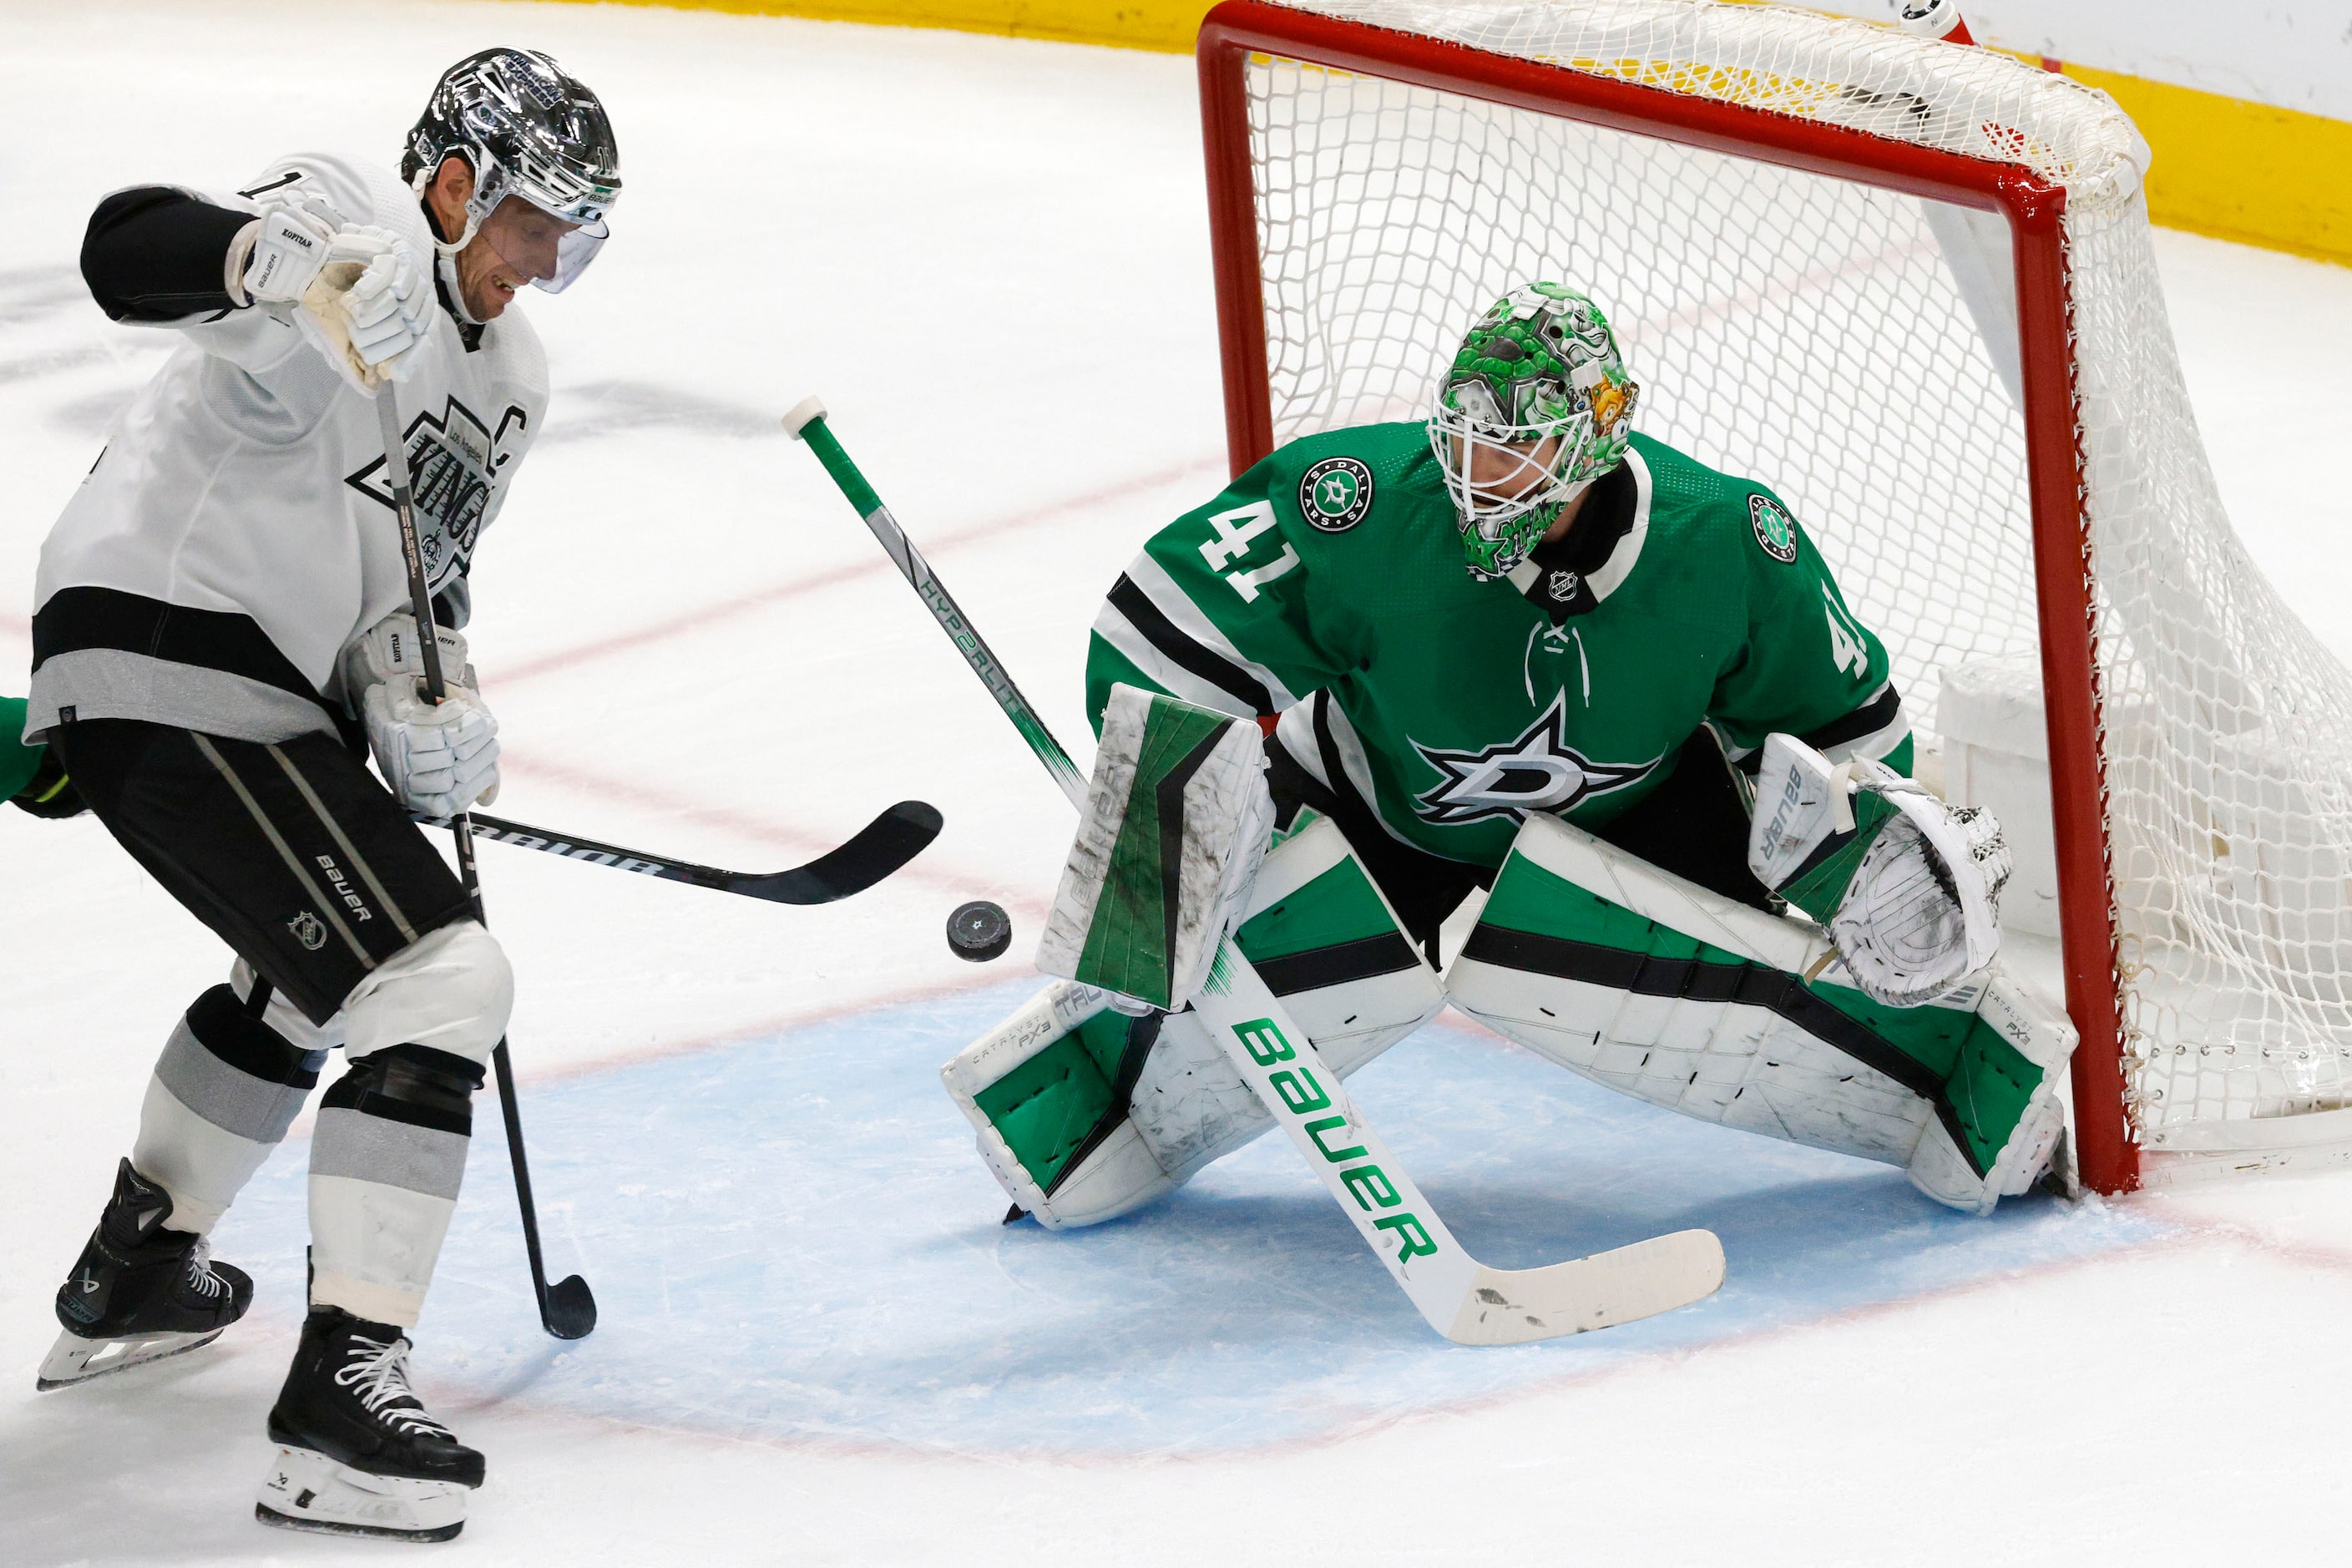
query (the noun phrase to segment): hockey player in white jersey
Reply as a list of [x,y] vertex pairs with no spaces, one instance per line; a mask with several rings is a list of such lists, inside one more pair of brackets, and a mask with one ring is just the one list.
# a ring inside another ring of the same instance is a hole
[[[26,742],[47,742],[96,816],[149,872],[236,952],[230,981],[198,996],[169,1036],[101,1219],[57,1297],[63,1333],[40,1374],[49,1388],[206,1343],[247,1310],[250,1279],[210,1257],[206,1236],[289,1124],[336,1047],[347,1067],[322,1100],[311,1148],[310,1314],[268,1430],[279,1447],[257,1510],[267,1522],[435,1540],[457,1534],[484,1459],[428,1413],[407,1382],[409,1342],[460,1187],[474,1092],[508,1019],[513,986],[508,962],[411,812],[442,816],[489,798],[498,780],[497,726],[465,661],[468,564],[546,416],[546,370],[539,342],[512,302],[523,285],[562,290],[596,254],[620,184],[612,128],[596,96],[544,54],[494,48],[445,72],[394,172],[336,155],[297,153],[224,194],[144,185],[107,195],[91,217],[81,268],[97,300],[116,321],[177,331],[184,342],[117,424],[40,554]],[[466,672],[439,706],[427,701],[373,391],[388,381],[399,412],[445,668]]]

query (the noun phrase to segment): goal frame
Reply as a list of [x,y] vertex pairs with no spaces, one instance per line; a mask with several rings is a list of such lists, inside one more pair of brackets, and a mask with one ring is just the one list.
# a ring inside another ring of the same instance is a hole
[[1272,406],[1245,74],[1253,52],[1395,81],[2000,215],[2012,234],[2039,641],[2043,679],[2066,1009],[2081,1037],[2071,1064],[2076,1166],[2086,1187],[2114,1194],[2138,1185],[2139,1152],[2128,1125],[2116,910],[2101,755],[2090,549],[2077,420],[2068,262],[2062,226],[2066,193],[2022,165],[1880,139],[1858,130],[1479,50],[1464,45],[1249,0],[1223,0],[1204,17],[1196,46],[1230,466],[1235,476],[1273,451]]

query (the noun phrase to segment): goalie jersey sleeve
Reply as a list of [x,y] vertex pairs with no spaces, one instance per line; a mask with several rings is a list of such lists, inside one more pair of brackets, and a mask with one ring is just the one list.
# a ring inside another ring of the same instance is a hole
[[1708,713],[1732,761],[1753,770],[1766,737],[1775,731],[1793,734],[1836,761],[1865,756],[1908,774],[1912,759],[1911,733],[1883,643],[1848,606],[1820,550],[1780,498],[1760,485],[1748,484],[1740,499],[1754,549],[1746,551],[1748,630],[1745,642],[1717,679]]
[[1127,684],[1242,717],[1271,718],[1333,679],[1349,664],[1346,630],[1317,598],[1319,544],[1276,493],[1284,482],[1279,455],[1252,468],[1211,500],[1158,532],[1113,584],[1093,628],[1087,668],[1087,712],[1097,732],[1112,685]]

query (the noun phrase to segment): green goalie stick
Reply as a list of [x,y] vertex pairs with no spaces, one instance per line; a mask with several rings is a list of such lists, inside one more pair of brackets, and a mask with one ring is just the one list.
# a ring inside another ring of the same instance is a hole
[[[1342,1082],[1228,936],[1213,961],[1209,983],[1191,1004],[1234,1064],[1430,1325],[1450,1340],[1465,1344],[1516,1344],[1611,1326],[1679,1308],[1713,1293],[1725,1276],[1719,1240],[1707,1230],[1686,1230],[1532,1270],[1502,1270],[1482,1265],[1460,1247],[1412,1179],[1355,1110]],[[822,402],[812,396],[785,416],[785,427],[808,446],[1073,804],[1084,811],[1087,783],[830,431]]]

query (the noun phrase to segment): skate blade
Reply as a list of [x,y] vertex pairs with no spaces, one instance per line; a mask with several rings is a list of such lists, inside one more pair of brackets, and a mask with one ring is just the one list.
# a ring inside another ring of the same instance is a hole
[[318,1532],[429,1542],[453,1540],[463,1529],[468,1489],[456,1483],[373,1475],[342,1464],[315,1450],[280,1446],[258,1495],[255,1510],[257,1521],[275,1527]]
[[87,1339],[63,1331],[43,1363],[37,1376],[37,1391],[47,1392],[200,1348],[220,1336],[221,1329],[195,1332],[163,1332],[101,1339]]

